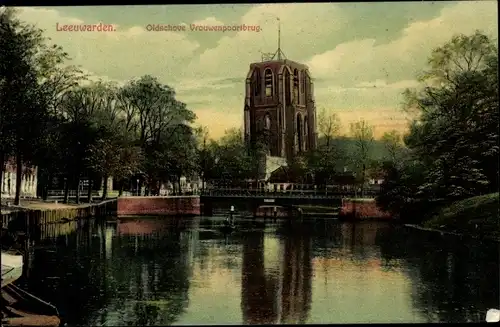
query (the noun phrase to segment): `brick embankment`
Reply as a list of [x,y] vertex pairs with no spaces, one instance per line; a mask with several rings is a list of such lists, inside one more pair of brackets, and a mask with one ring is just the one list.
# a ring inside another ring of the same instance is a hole
[[117,214],[122,216],[127,215],[163,215],[182,216],[184,215],[189,216],[200,215],[200,200],[199,196],[152,196],[150,197],[144,196],[138,197],[122,197],[118,198],[117,209]]
[[376,204],[375,199],[343,199],[341,211],[339,216],[354,219],[372,219],[389,220],[393,218],[390,213],[382,211]]

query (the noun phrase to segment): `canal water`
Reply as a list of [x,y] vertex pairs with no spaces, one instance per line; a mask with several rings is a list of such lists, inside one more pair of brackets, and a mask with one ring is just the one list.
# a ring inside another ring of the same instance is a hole
[[73,222],[42,230],[43,240],[39,240],[27,259],[24,275],[17,284],[57,306],[64,322],[69,326],[166,325],[214,324],[353,323],[483,322],[488,308],[499,308],[499,252],[497,244],[468,244],[458,240],[443,240],[435,236],[385,223],[367,222],[352,224],[320,220],[293,227],[282,223],[241,223],[238,231],[228,235],[219,232],[213,220],[139,217],[103,222]]

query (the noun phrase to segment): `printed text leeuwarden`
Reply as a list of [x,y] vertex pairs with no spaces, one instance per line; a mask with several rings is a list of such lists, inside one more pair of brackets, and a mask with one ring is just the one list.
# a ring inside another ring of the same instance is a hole
[[67,32],[115,32],[116,30],[115,26],[111,24],[104,24],[100,23],[96,24],[62,24],[56,23],[56,31]]

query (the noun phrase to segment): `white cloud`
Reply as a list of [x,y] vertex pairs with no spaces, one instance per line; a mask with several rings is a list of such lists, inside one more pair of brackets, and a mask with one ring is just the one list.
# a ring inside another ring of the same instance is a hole
[[191,24],[202,26],[215,26],[224,25],[224,23],[218,20],[214,17],[209,17],[202,20],[195,21]]
[[238,23],[253,26],[257,25],[261,27],[261,32],[240,31],[233,36],[225,36],[220,39],[217,46],[202,53],[199,58],[195,58],[188,67],[188,71],[195,76],[201,73],[214,77],[237,76],[245,77],[250,63],[260,60],[261,52],[273,52],[277,49],[278,24],[277,17],[279,17],[283,27],[281,35],[283,49],[288,56],[297,60],[301,60],[295,56],[303,47],[308,47],[313,52],[325,37],[330,35],[343,26],[343,20],[339,8],[333,4],[325,3],[323,4],[285,4],[259,5],[251,8],[241,19]]
[[[469,34],[478,29],[497,37],[498,24],[491,24],[497,20],[497,1],[482,2],[472,1],[470,2],[460,2],[453,6],[444,8],[438,17],[430,20],[414,22],[406,27],[399,38],[389,43],[377,45],[375,39],[358,40],[337,45],[334,49],[325,52],[314,56],[308,61],[313,77],[335,80],[349,81],[353,84],[357,84],[361,81],[390,78],[392,74],[398,74],[402,71],[421,70],[431,50],[447,41],[454,35],[460,33]],[[415,76],[406,76],[410,78]]]
[[347,87],[331,85],[332,86],[324,86],[319,88],[319,91],[316,91],[316,95],[320,95],[326,93],[341,93],[351,91],[358,91],[362,92],[365,90],[371,91],[370,90],[376,89],[376,91],[380,91],[380,89],[399,90],[403,90],[407,88],[415,88],[420,85],[418,81],[414,80],[404,80],[393,83],[389,83],[385,80],[381,79],[379,79],[369,82],[362,82],[357,84],[353,87]]
[[201,79],[185,79],[177,83],[173,83],[173,87],[174,86],[178,94],[195,91],[201,89],[209,89],[216,90],[230,88],[234,87],[234,84],[227,84],[229,83],[224,84],[224,79],[216,78],[207,78]]
[[[340,110],[343,120],[356,119],[362,117],[376,121],[378,125],[389,124],[401,124],[404,119],[397,110],[401,99],[401,92],[404,88],[417,86],[414,73],[423,69],[431,49],[442,44],[458,33],[469,34],[478,29],[497,37],[497,2],[475,2],[450,3],[436,18],[410,23],[395,41],[381,44],[373,37],[341,43],[326,52],[324,46],[350,25],[339,4],[324,3],[310,4],[268,4],[248,6],[249,10],[238,22],[231,22],[212,16],[192,23],[202,25],[243,24],[261,26],[262,32],[251,32],[223,33],[217,44],[212,48],[206,49],[199,54],[200,46],[194,39],[206,33],[221,33],[217,32],[191,32],[188,26],[186,32],[147,32],[144,25],[127,28],[116,26],[116,32],[56,32],[56,24],[93,24],[98,23],[64,15],[55,9],[32,8],[24,7],[20,9],[20,18],[43,29],[52,42],[61,45],[73,59],[73,64],[81,65],[94,79],[121,82],[147,74],[155,75],[162,82],[175,87],[179,100],[186,102],[198,114],[200,123],[209,126],[213,135],[221,135],[225,129],[241,125],[244,84],[244,80],[250,63],[260,60],[260,53],[276,51],[277,44],[277,17],[280,17],[282,28],[281,38],[283,51],[291,59],[307,63],[316,80],[315,85],[317,107]],[[382,115],[380,109],[389,116],[382,119]],[[240,82],[230,80],[242,77]],[[318,53],[311,57],[307,57],[312,53]]]
[[58,23],[60,27],[66,24],[96,24],[101,22],[93,21],[86,21],[73,17],[64,16],[54,9],[22,7],[19,16],[22,20],[35,24],[40,28],[45,29],[45,35],[51,38],[51,42],[61,45],[70,56],[74,64],[82,65],[88,70],[100,75],[108,76],[113,79],[124,80],[148,74],[152,74],[167,82],[171,77],[173,72],[178,72],[181,68],[178,63],[190,57],[199,46],[198,43],[187,38],[186,32],[147,32],[144,26],[136,26],[126,29],[122,29],[118,25],[115,32],[66,32],[55,30]]

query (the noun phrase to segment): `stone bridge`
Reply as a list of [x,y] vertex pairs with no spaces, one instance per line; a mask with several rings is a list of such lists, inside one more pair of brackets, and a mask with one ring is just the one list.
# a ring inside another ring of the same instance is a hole
[[[209,216],[213,214],[215,208],[223,208],[222,212],[227,213],[230,206],[234,206],[237,211],[255,212],[260,206],[275,206],[279,207],[292,208],[299,205],[317,205],[337,207],[341,207],[343,198],[353,197],[356,194],[347,192],[316,192],[312,191],[278,192],[268,192],[245,190],[211,190],[200,195],[200,201],[202,209],[202,213]],[[365,192],[364,197],[373,197],[377,194],[373,192]]]

